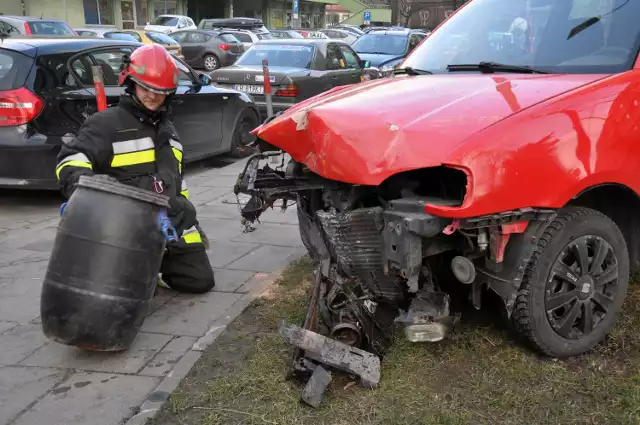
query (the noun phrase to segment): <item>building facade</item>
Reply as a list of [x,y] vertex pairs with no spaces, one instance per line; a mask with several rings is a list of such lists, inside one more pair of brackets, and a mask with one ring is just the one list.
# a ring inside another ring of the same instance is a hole
[[[121,29],[130,29],[142,27],[162,14],[178,14],[190,16],[197,24],[202,18],[248,17],[262,19],[267,28],[286,28],[292,25],[292,0],[85,0],[0,0],[0,14],[24,16],[33,16],[65,20],[74,28],[82,27],[86,25],[113,25]],[[325,5],[330,4],[337,4],[339,0],[300,0],[298,18],[295,23],[295,28],[325,28]]]
[[152,21],[158,16],[164,14],[187,14],[187,0],[0,0],[0,13],[7,15],[30,16],[60,19],[67,21],[73,27],[81,27],[85,25],[113,25],[122,29],[131,29],[144,26],[148,22]]

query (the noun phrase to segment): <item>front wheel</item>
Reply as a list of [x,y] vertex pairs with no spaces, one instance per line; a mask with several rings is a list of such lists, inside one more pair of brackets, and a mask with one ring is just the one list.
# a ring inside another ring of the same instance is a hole
[[244,157],[253,153],[254,150],[247,146],[255,141],[255,136],[250,132],[259,125],[256,115],[250,111],[245,111],[238,121],[235,128],[232,138],[230,154],[235,157]]
[[573,207],[561,210],[539,238],[533,255],[526,269],[513,313],[513,319],[517,330],[544,354],[556,357],[567,357],[581,354],[591,349],[603,340],[614,324],[627,292],[629,277],[629,260],[626,242],[620,230],[612,220],[597,211],[585,208]]
[[210,54],[204,56],[203,61],[205,70],[209,72],[213,71],[219,68],[220,67],[220,63],[218,59],[215,55],[210,55]]

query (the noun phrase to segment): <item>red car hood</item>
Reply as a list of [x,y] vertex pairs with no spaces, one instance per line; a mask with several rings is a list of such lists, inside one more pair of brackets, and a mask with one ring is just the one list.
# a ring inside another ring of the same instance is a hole
[[335,89],[298,104],[274,120],[253,131],[259,138],[288,152],[295,160],[305,163],[312,171],[326,178],[355,184],[378,185],[387,178],[400,172],[444,164],[454,148],[476,133],[532,105],[599,79],[603,75],[490,75],[466,74],[387,78]]

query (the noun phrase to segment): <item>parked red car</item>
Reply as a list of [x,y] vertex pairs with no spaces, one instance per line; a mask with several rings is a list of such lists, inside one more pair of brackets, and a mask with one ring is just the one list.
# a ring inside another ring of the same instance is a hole
[[279,197],[297,201],[302,239],[314,258],[325,260],[316,304],[309,307],[320,318],[314,330],[381,355],[392,323],[401,323],[411,341],[434,341],[444,338],[467,297],[479,309],[489,290],[498,295],[515,327],[538,351],[561,358],[582,353],[596,346],[612,328],[627,292],[630,273],[640,266],[640,65],[638,61],[640,0],[583,1],[579,0],[471,0],[410,54],[390,78],[335,89],[295,106],[255,131],[262,142],[288,152],[293,159],[282,172],[250,163],[237,190],[254,196],[243,212],[250,220]]

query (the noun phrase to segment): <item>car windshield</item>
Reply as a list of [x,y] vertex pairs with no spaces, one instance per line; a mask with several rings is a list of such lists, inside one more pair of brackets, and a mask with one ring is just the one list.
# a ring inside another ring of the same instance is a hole
[[106,33],[104,34],[104,38],[121,40],[132,41],[137,41],[131,34],[115,32],[110,32],[112,33]]
[[254,44],[236,63],[243,66],[262,66],[262,60],[267,59],[269,66],[295,67],[302,68],[310,68],[314,53],[315,47],[310,45],[269,44]]
[[[28,75],[34,61],[26,55],[6,49],[2,49],[0,52],[0,91],[17,89],[23,85]],[[0,120],[2,120],[1,115]]]
[[172,27],[177,26],[178,22],[178,17],[161,16],[156,19],[156,20],[154,24],[156,25],[163,26],[168,26]]
[[166,45],[171,45],[178,44],[176,40],[175,40],[171,37],[163,33],[148,31],[150,32],[146,32],[147,37],[153,41],[155,43]]
[[552,73],[615,73],[630,69],[634,63],[639,49],[640,31],[636,17],[640,15],[640,0],[474,0],[462,9],[421,44],[403,63],[403,67],[446,73],[448,65],[473,64],[488,62],[531,68]]
[[31,30],[31,34],[36,35],[47,35],[70,36],[74,36],[76,35],[72,29],[64,22],[48,21],[32,21],[28,23],[29,29]]
[[352,45],[353,49],[360,54],[376,54],[391,55],[395,56],[404,54],[406,52],[408,43],[408,35],[395,35],[379,33],[373,33],[364,35],[357,39]]

